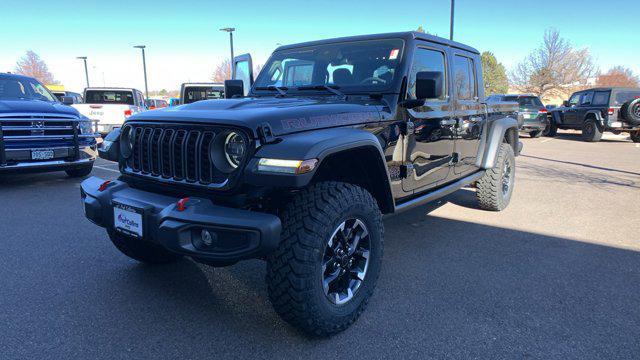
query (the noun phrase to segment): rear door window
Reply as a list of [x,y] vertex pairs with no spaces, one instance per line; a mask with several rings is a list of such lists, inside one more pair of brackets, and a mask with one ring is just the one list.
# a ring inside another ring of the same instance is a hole
[[459,99],[462,100],[472,100],[476,95],[475,83],[474,64],[472,59],[464,56],[456,55],[454,58],[454,86]]

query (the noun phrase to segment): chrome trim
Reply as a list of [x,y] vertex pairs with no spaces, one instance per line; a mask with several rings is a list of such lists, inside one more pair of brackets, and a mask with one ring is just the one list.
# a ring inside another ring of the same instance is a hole
[[96,160],[92,158],[85,159],[81,159],[76,161],[66,161],[62,160],[50,161],[36,162],[24,163],[20,163],[13,165],[0,166],[0,170],[17,169],[36,168],[53,167],[63,165],[72,166],[92,163]]

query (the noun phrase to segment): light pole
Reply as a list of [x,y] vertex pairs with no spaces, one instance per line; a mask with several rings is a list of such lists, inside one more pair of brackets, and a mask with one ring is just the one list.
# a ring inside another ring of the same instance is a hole
[[142,53],[143,67],[144,74],[145,88],[145,96],[148,100],[148,89],[147,76],[146,65],[145,50],[146,46],[144,45],[138,45],[133,47],[141,49]]
[[83,60],[84,64],[85,72],[86,81],[86,85],[87,87],[91,86],[89,84],[88,70],[87,65],[87,57],[85,56],[79,56],[81,57],[77,57],[77,59]]
[[455,4],[455,0],[451,0],[451,6],[450,25],[450,40],[453,41],[454,31],[454,16]]
[[230,28],[223,28],[219,30],[221,31],[228,32],[230,37],[230,41],[231,59],[230,63],[231,69],[231,78],[234,79],[235,77],[235,68],[233,64],[234,57],[233,38],[233,32],[237,29],[233,28],[228,27]]

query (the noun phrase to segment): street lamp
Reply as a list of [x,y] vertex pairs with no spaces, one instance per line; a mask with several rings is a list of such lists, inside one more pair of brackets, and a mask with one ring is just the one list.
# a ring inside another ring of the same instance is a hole
[[87,57],[85,56],[79,56],[81,57],[77,57],[77,59],[83,60],[84,64],[85,72],[86,81],[86,85],[87,87],[91,86],[89,84],[88,70],[87,65]]
[[145,96],[148,100],[148,89],[147,76],[146,65],[145,50],[146,46],[144,45],[137,45],[133,47],[136,48],[141,49],[142,53],[143,67],[144,74],[145,88]]
[[228,32],[230,37],[231,60],[230,62],[231,70],[231,76],[233,80],[235,77],[235,68],[233,65],[234,56],[233,41],[233,32],[237,29],[233,28],[228,27],[230,28],[223,28],[219,30],[221,31]]
[[454,14],[455,4],[455,0],[451,0],[451,6],[450,25],[450,40],[453,41],[454,31]]

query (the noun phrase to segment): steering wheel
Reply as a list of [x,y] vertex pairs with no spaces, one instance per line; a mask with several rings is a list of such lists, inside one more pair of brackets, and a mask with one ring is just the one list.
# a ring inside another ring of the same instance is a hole
[[378,77],[372,76],[374,77],[369,77],[365,79],[364,79],[359,83],[362,84],[363,84],[367,82],[371,82],[378,81],[384,83],[386,83],[386,80],[382,79]]

